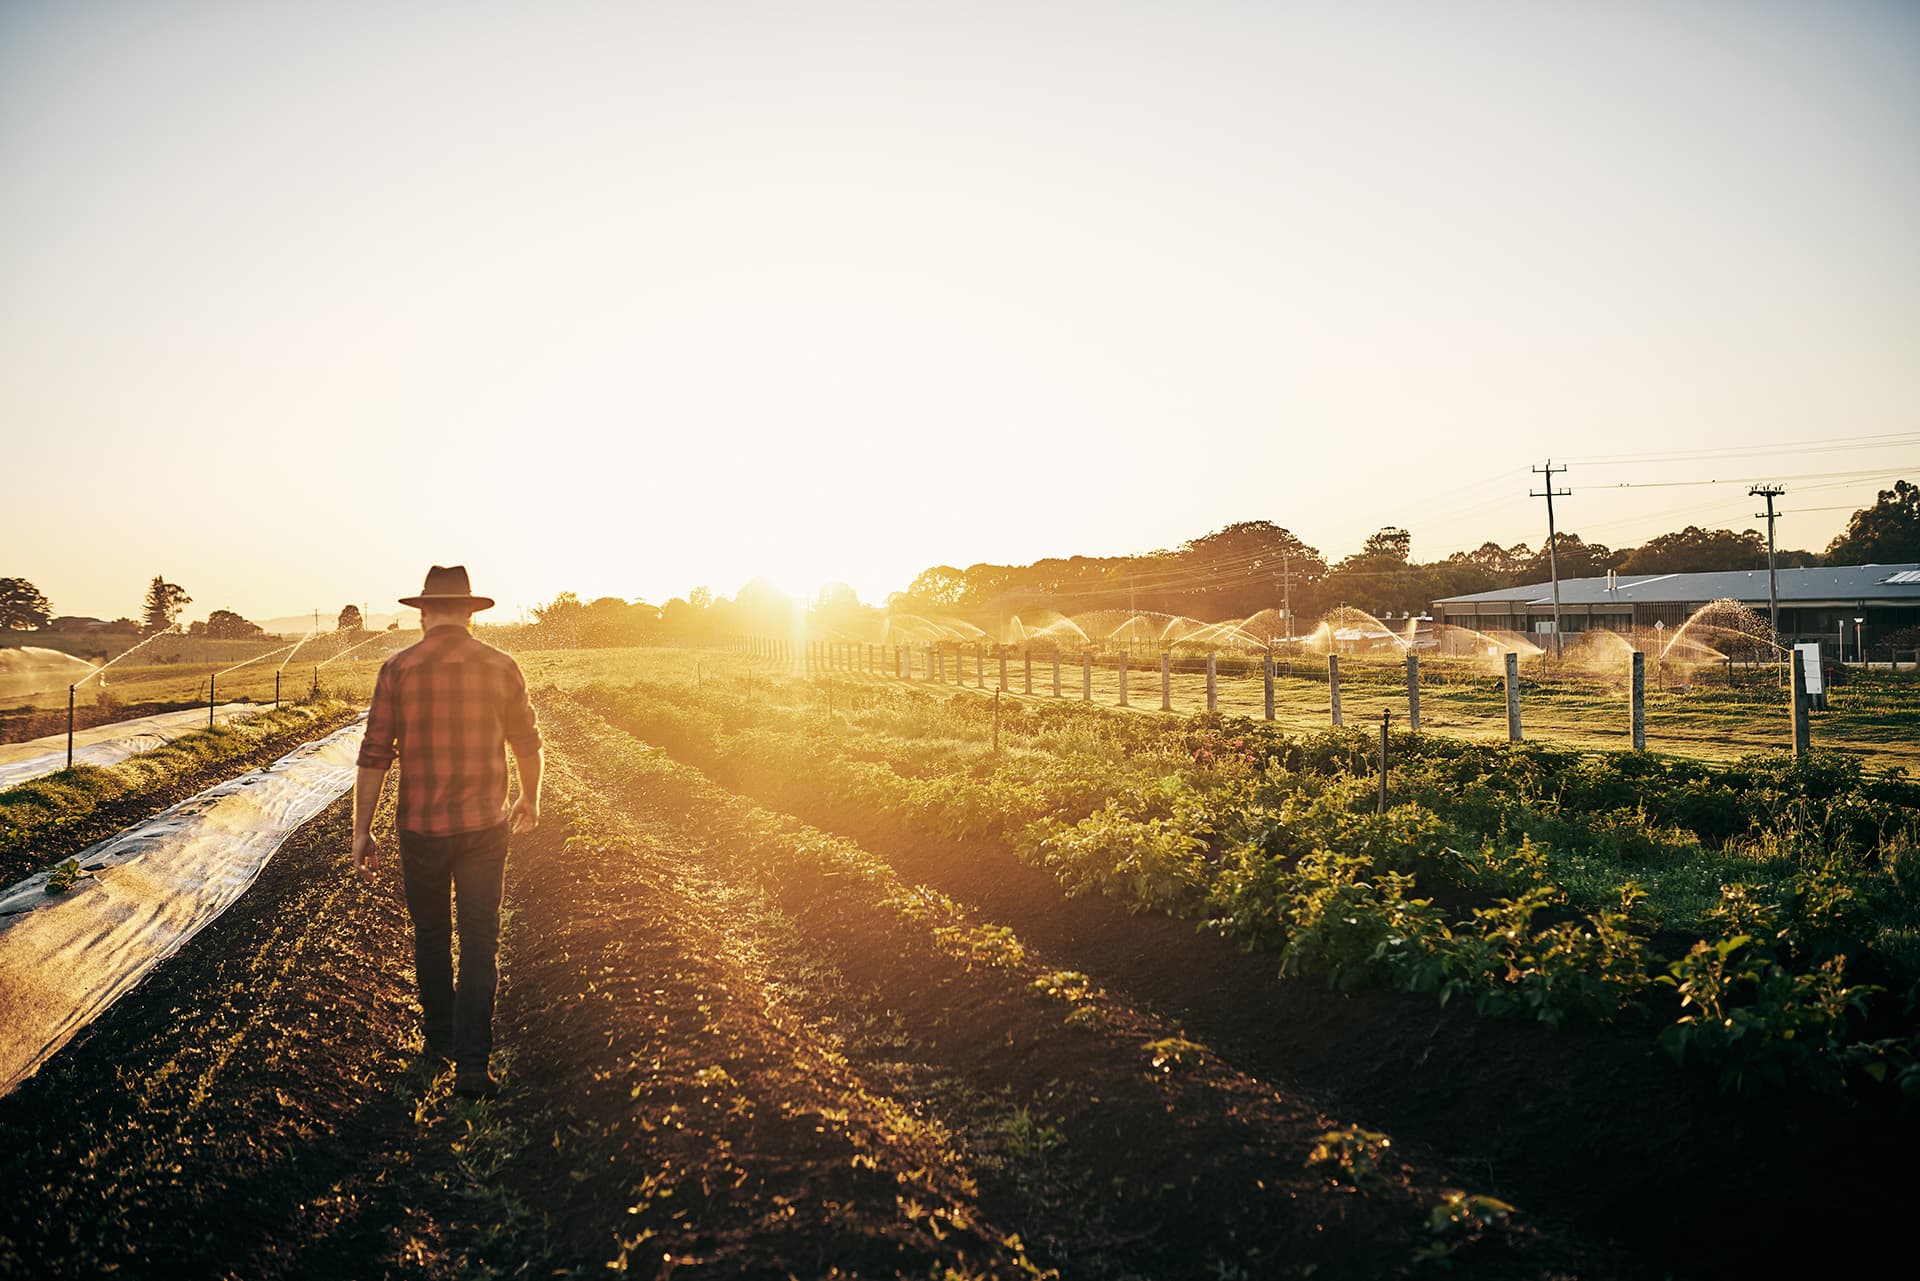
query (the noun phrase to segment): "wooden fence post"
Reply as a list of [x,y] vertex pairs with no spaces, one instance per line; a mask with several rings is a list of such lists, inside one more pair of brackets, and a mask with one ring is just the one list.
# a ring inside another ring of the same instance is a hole
[[1090,650],[1082,653],[1083,701],[1091,702],[1091,672],[1092,662]]
[[1217,710],[1217,667],[1216,660],[1217,656],[1213,653],[1209,653],[1207,657],[1206,678],[1207,710],[1211,713]]
[[1409,728],[1411,732],[1418,732],[1420,724],[1419,660],[1417,654],[1409,653],[1406,658],[1409,711]]
[[1632,748],[1636,751],[1646,750],[1645,700],[1645,654],[1635,650],[1630,658],[1630,720]]
[[1061,662],[1057,647],[1052,655],[1052,696],[1058,699],[1061,695]]
[[1809,698],[1806,685],[1805,658],[1804,652],[1796,646],[1791,655],[1792,716],[1793,750],[1796,757],[1803,756],[1810,751],[1810,731]]
[[1128,653],[1123,649],[1119,655],[1117,668],[1119,692],[1118,697],[1118,706],[1129,706]]
[[1275,720],[1275,700],[1274,667],[1272,653],[1268,652],[1263,657],[1264,716],[1267,721]]
[[1328,673],[1330,693],[1330,713],[1332,726],[1337,728],[1343,726],[1339,677],[1338,654],[1328,653]]
[[1518,655],[1509,651],[1505,656],[1505,682],[1509,740],[1514,744],[1523,740],[1521,722]]
[[1161,711],[1172,711],[1170,692],[1170,651],[1162,650],[1160,657],[1161,699]]

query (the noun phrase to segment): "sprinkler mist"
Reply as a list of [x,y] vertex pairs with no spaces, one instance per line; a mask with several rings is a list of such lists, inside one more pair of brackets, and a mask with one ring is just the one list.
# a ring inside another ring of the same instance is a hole
[[[303,640],[244,660],[212,674],[209,678],[209,729],[214,727],[215,699],[215,687],[218,677],[290,650],[295,650],[305,641]],[[276,706],[278,702],[278,683],[279,669],[276,669]]]
[[165,636],[175,634],[170,631],[162,631],[153,634],[99,665],[69,686],[67,749],[67,768],[71,769],[73,764],[75,720],[75,696],[78,687],[97,677],[101,678],[101,685],[105,686],[104,672],[117,663]]

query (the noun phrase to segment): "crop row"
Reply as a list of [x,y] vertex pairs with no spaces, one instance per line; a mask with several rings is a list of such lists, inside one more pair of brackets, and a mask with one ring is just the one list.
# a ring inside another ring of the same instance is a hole
[[1288,737],[1256,723],[1124,716],[1043,702],[1000,706],[973,694],[940,695],[855,682],[741,686],[645,683],[588,690],[586,698],[618,723],[689,757],[745,776],[799,810],[884,815],[910,830],[952,840],[995,842],[1052,871],[1070,892],[1101,891],[1134,905],[1197,918],[1251,948],[1277,951],[1283,971],[1470,1000],[1483,1012],[1556,1023],[1568,1018],[1650,1022],[1675,1058],[1714,1066],[1724,1087],[1748,1090],[1795,1081],[1835,1087],[1856,1074],[1920,1092],[1912,1024],[1899,1007],[1920,976],[1920,842],[1912,783],[1865,777],[1852,760],[1835,754],[1754,756],[1724,768],[1637,753],[1596,759],[1534,746],[1490,747],[1430,736],[1394,736],[1385,812],[1377,810],[1377,741],[1360,732]]
[[336,699],[296,703],[184,734],[153,749],[109,766],[79,765],[0,791],[0,883],[7,883],[69,855],[201,787],[230,775],[243,765],[261,764],[348,721],[358,709]]

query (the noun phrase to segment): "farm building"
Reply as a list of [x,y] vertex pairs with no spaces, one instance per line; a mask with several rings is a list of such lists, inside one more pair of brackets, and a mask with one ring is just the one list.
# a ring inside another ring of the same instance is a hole
[[[1782,569],[1777,571],[1779,626],[1784,641],[1821,641],[1837,645],[1844,625],[1846,656],[1854,657],[1862,640],[1869,654],[1885,638],[1920,625],[1920,564],[1902,564]],[[1560,582],[1560,622],[1567,633],[1601,629],[1624,632],[1659,625],[1674,629],[1707,603],[1731,598],[1765,618],[1769,608],[1768,571],[1754,570],[1570,579]],[[1453,597],[1432,603],[1434,621],[1483,631],[1498,630],[1551,634],[1555,607],[1550,583],[1535,584]]]

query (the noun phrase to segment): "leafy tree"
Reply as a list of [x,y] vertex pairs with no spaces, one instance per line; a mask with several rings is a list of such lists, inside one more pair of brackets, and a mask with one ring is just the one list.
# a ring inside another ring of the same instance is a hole
[[162,575],[154,575],[143,602],[143,631],[150,635],[172,630],[180,613],[192,599],[180,586],[167,582]]
[[899,603],[924,605],[945,608],[957,607],[961,604],[968,582],[962,571],[950,565],[940,565],[923,570],[900,595]]
[[1844,531],[1827,548],[1827,562],[1834,564],[1889,564],[1920,561],[1920,487],[1903,479],[1897,481],[1893,489],[1879,491],[1874,506],[1855,511]]
[[1316,597],[1315,586],[1329,571],[1323,555],[1283,527],[1267,521],[1238,522],[1184,544],[1172,558],[1170,585],[1174,588],[1161,607],[1171,611],[1214,620],[1229,617],[1244,617],[1263,609],[1277,608],[1289,593],[1296,613],[1311,613]]
[[264,636],[265,632],[260,626],[229,610],[214,610],[204,622],[195,622],[188,627],[189,635],[205,637],[209,639],[254,639]]
[[341,632],[357,632],[363,630],[365,625],[361,610],[358,605],[348,604],[340,610],[337,621],[337,630]]
[[1766,539],[1759,531],[1751,529],[1737,533],[1727,529],[1709,530],[1689,525],[1681,531],[1660,536],[1627,554],[1617,568],[1628,574],[1656,574],[1746,570],[1766,567]]
[[1404,528],[1389,526],[1381,529],[1366,539],[1360,555],[1366,558],[1410,564],[1411,536]]
[[0,627],[27,630],[45,628],[51,622],[51,605],[46,596],[25,578],[7,577],[0,579]]

